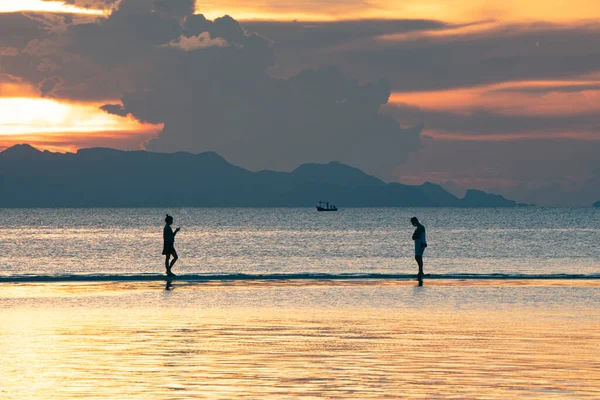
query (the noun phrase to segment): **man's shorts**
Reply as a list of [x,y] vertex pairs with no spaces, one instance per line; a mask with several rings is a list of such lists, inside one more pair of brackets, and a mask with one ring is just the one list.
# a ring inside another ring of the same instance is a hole
[[425,248],[426,248],[425,244],[418,240],[416,240],[415,243],[415,256],[419,256],[422,257],[424,253]]

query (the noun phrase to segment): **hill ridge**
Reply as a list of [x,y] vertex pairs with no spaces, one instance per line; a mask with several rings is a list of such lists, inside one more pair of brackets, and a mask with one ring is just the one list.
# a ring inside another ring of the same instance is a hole
[[268,171],[253,172],[231,163],[215,152],[191,153],[154,153],[141,150],[129,151],[106,148],[81,149],[75,153],[62,153],[42,152],[29,145],[17,145],[0,152],[0,207],[279,207],[311,207],[319,200],[326,200],[343,207],[515,207],[516,203],[501,196],[474,190],[468,191],[463,200],[448,192],[439,185],[431,183],[415,186],[385,182],[354,167],[335,161],[324,163],[305,163],[290,172]]

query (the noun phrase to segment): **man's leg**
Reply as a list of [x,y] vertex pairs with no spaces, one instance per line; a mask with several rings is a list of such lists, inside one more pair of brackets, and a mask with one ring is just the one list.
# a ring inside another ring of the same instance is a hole
[[165,267],[167,272],[167,274],[170,270],[169,264],[170,254],[166,254],[165,259]]
[[415,259],[417,262],[419,269],[418,275],[421,276],[425,275],[424,274],[423,269],[423,258],[421,255],[417,255],[416,254]]

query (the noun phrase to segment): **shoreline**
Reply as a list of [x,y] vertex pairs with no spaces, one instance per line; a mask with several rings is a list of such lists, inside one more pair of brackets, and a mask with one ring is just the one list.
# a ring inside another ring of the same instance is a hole
[[[165,281],[202,282],[258,281],[374,281],[410,281],[417,280],[417,274],[382,274],[378,273],[356,274],[299,273],[279,274],[243,274],[183,274],[171,277],[161,274],[112,275],[106,274],[91,275],[87,274],[77,275],[43,275],[29,276],[25,275],[9,276],[0,276],[0,283],[14,283],[91,282],[142,282]],[[425,276],[423,280],[442,281],[539,281],[591,281],[600,280],[600,274],[499,274],[430,274]]]

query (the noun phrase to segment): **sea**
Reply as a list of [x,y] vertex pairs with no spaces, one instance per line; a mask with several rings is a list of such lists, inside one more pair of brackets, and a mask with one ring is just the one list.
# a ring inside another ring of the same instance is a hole
[[[351,208],[333,212],[316,212],[315,208],[0,209],[0,399],[189,399],[322,399],[466,398],[497,399],[533,398],[600,399],[600,208]],[[165,280],[162,232],[166,213],[174,216],[174,227],[181,227],[174,244],[180,258],[173,269],[178,278]],[[410,218],[416,216],[426,226],[425,279],[417,282]]]

